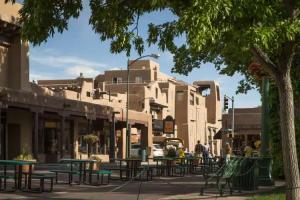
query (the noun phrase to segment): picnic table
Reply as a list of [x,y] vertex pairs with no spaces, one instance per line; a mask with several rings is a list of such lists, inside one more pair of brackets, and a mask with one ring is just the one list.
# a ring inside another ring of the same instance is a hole
[[[157,157],[152,159],[155,161],[156,161],[156,168],[161,170],[160,171],[161,175],[162,175],[163,171],[167,176],[169,176],[173,175],[173,168],[176,164],[176,160],[180,159],[182,158],[165,157]],[[162,164],[160,165],[159,166],[159,161]]]
[[[141,165],[142,160],[140,159],[130,158],[126,158],[124,159],[118,159],[116,160],[120,162],[119,166],[120,174],[120,179],[123,180],[123,174],[124,170],[126,174],[126,179],[132,178],[136,176],[139,170],[139,168]],[[125,169],[122,165],[122,162],[125,162],[126,164]]]
[[13,160],[0,160],[0,166],[3,166],[3,175],[0,175],[0,178],[3,178],[4,190],[6,190],[7,183],[7,179],[11,177],[8,174],[8,170],[6,169],[10,166],[13,166],[14,170],[14,174],[15,188],[17,190],[22,190],[22,180],[23,174],[22,167],[26,165],[29,165],[28,178],[28,184],[24,184],[28,187],[24,189],[27,190],[31,190],[31,185],[32,177],[31,179],[32,173],[32,166],[37,162],[33,161],[29,161]]
[[[69,183],[70,185],[73,181],[73,174],[74,174],[78,173],[79,177],[78,185],[79,184],[81,183],[81,180],[84,184],[86,181],[86,175],[88,170],[89,176],[89,183],[91,183],[92,170],[91,167],[93,164],[98,162],[97,160],[87,159],[61,159],[60,162],[62,163],[66,163],[70,164],[69,177]],[[75,166],[75,165],[79,165],[78,171]],[[89,164],[89,168],[91,168],[87,170],[87,164]],[[60,173],[57,171],[56,171],[56,172]]]

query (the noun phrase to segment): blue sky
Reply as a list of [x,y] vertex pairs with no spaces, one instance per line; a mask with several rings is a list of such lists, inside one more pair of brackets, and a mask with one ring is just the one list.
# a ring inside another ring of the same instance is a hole
[[[114,68],[121,68],[125,69],[127,58],[125,54],[110,54],[110,41],[100,42],[98,35],[94,33],[91,27],[88,23],[90,12],[86,5],[79,19],[71,20],[67,31],[62,34],[55,34],[53,38],[49,38],[47,42],[35,47],[31,46],[30,55],[30,76],[31,80],[50,79],[76,78],[81,71],[87,77],[93,77],[102,72]],[[209,64],[202,65],[200,69],[195,69],[187,76],[171,73],[171,69],[173,65],[172,53],[166,52],[160,52],[156,46],[145,49],[144,54],[154,53],[158,53],[162,56],[156,61],[160,64],[161,71],[172,76],[190,83],[199,80],[215,80],[220,83],[222,96],[226,94],[230,96],[235,96],[236,107],[255,107],[260,105],[260,96],[258,92],[254,90],[245,95],[234,95],[239,82],[243,77],[237,74],[232,77],[221,75],[214,69],[213,65]],[[157,12],[141,17],[139,24],[139,32],[142,36],[146,36],[147,24],[151,22],[161,23],[175,17],[170,12]],[[129,59],[134,59],[139,56],[133,51]],[[183,38],[179,38],[176,42],[180,43],[184,42]]]

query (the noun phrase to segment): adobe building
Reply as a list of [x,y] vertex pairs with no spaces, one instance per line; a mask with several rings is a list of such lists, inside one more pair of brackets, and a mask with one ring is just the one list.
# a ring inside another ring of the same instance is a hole
[[[151,60],[140,60],[129,65],[129,108],[141,112],[150,113],[152,117],[153,137],[153,143],[161,143],[165,138],[172,137],[176,137],[180,138],[184,141],[184,145],[189,151],[193,151],[197,140],[200,140],[202,144],[206,143],[210,145],[213,155],[220,155],[220,141],[212,139],[221,127],[221,108],[219,86],[215,81],[198,81],[193,84],[185,83],[167,75],[161,72],[159,64]],[[127,94],[127,70],[119,70],[112,70],[106,71],[95,78],[95,89],[110,94]],[[176,121],[175,134],[165,134],[163,131],[163,120],[168,116],[172,117]],[[202,94],[202,90],[209,90],[210,94]]]
[[[91,153],[100,157],[104,161],[108,161],[110,132],[112,132],[113,117],[115,120],[118,139],[116,142],[118,145],[118,156],[122,158],[125,154],[124,129],[125,125],[124,108],[124,96],[120,95],[107,100],[105,94],[98,94],[93,88],[93,79],[81,76],[75,79],[65,80],[49,80],[39,81],[38,84],[29,82],[29,46],[27,42],[21,40],[19,32],[20,26],[17,22],[18,15],[18,11],[22,6],[19,4],[6,4],[0,0],[0,113],[0,159],[12,159],[23,153],[31,153],[41,162],[55,162],[62,158],[87,158],[87,145],[83,138],[84,134],[95,133],[99,136],[99,142],[93,146]],[[135,132],[140,132],[145,147],[152,146],[152,134],[150,138],[147,133],[152,133],[152,124],[151,117],[149,114],[130,111],[130,117],[129,121],[132,125],[137,127]]]
[[[234,111],[234,134],[232,143],[234,152],[239,152],[243,147],[244,149],[244,145],[250,144],[260,139],[261,131],[261,107],[258,107],[254,108],[235,108]],[[224,130],[233,128],[232,127],[232,109],[229,109],[228,113],[224,114],[223,113],[222,124],[222,129]],[[222,140],[224,146],[225,142],[230,142],[229,134],[223,134],[223,138]]]

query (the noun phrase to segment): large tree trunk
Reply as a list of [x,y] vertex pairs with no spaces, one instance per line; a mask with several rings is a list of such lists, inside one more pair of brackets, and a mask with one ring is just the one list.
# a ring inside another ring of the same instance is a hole
[[284,170],[286,181],[287,187],[286,194],[287,200],[300,200],[300,181],[298,163],[296,147],[295,131],[294,118],[294,110],[293,91],[289,69],[286,73],[280,73],[277,79],[277,83],[279,92],[280,106],[280,122],[281,130],[282,146]]

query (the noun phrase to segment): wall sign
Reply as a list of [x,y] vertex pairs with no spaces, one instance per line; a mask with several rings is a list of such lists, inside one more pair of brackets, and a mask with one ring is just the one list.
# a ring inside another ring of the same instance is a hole
[[172,116],[167,116],[163,121],[163,132],[166,134],[174,134],[175,130],[175,121]]

